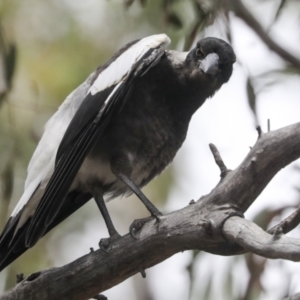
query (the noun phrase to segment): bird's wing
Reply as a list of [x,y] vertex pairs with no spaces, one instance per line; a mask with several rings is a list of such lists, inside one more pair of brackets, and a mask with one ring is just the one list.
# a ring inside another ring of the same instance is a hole
[[[83,83],[69,95],[57,111],[46,124],[44,133],[32,157],[27,170],[28,174],[26,180],[24,193],[13,211],[0,236],[0,271],[8,264],[22,254],[26,250],[25,246],[17,247],[16,240],[23,240],[31,217],[34,211],[35,199],[39,200],[36,194],[38,190],[43,190],[42,186],[46,184],[53,172],[57,150],[67,128],[80,104],[85,97],[92,84],[92,80],[95,75],[95,71],[87,79],[87,80]],[[68,215],[63,212],[64,218]],[[17,248],[16,251],[12,248]]]
[[93,145],[94,137],[99,136],[108,122],[114,110],[122,106],[135,78],[142,75],[158,61],[164,53],[165,48],[169,45],[170,40],[165,34],[161,34],[142,39],[132,44],[118,55],[113,57],[109,64],[104,65],[72,119],[61,141],[57,151],[55,168],[50,179],[33,215],[26,233],[26,247],[31,247],[42,237],[54,221],[60,209],[72,183],[86,155]]
[[67,128],[75,114],[76,111],[87,94],[92,84],[93,77],[95,76],[95,72],[89,76],[85,82],[84,82],[70,94],[56,112],[46,124],[44,133],[31,159],[27,169],[27,177],[25,183],[25,189],[22,196],[11,215],[13,217],[17,215],[28,202],[32,195],[40,184],[47,183],[53,171],[57,150]]

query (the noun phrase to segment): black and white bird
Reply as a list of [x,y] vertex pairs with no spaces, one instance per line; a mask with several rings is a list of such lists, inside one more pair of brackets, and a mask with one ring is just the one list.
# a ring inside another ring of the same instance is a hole
[[[232,72],[235,55],[231,46],[223,40],[215,38],[207,38],[200,40],[190,52],[166,50],[171,41],[166,34],[158,34],[128,43],[94,72],[76,89],[69,95],[46,125],[44,133],[29,164],[24,193],[8,221],[0,237],[0,271],[13,261],[29,248],[35,245],[40,238],[92,198],[94,198],[106,222],[110,238],[100,240],[100,246],[106,250],[110,240],[119,237],[107,210],[103,197],[105,195],[114,198],[120,195],[135,193],[153,216],[159,219],[161,213],[147,198],[140,189],[165,169],[185,140],[190,120],[195,111],[225,83],[229,80]],[[138,230],[142,225],[143,221],[136,221],[131,227],[131,231]]]

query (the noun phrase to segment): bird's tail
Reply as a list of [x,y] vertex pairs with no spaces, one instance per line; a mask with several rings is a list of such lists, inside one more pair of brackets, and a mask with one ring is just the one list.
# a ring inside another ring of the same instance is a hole
[[[25,244],[27,231],[29,228],[32,217],[30,217],[15,233],[17,225],[22,214],[22,210],[15,216],[10,218],[6,224],[0,237],[0,272],[21,255],[29,248]],[[45,234],[51,230],[54,227],[60,223],[87,202],[91,198],[91,194],[86,194],[75,191],[70,193],[69,193],[64,201],[64,203],[56,217],[53,221],[47,228]]]

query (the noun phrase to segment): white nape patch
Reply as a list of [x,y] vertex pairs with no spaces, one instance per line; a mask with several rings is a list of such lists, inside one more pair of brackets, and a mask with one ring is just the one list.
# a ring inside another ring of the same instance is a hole
[[166,51],[167,56],[169,61],[175,66],[180,65],[182,65],[186,59],[187,56],[189,52],[182,52],[174,50],[170,50]]
[[166,48],[170,44],[171,40],[169,38],[166,34],[160,34],[156,35],[153,35],[142,39],[138,42],[130,47],[123,53],[105,69],[101,72],[89,90],[92,95],[104,90],[109,87],[120,82],[123,79],[129,74],[133,66],[148,50],[157,48],[158,47]]

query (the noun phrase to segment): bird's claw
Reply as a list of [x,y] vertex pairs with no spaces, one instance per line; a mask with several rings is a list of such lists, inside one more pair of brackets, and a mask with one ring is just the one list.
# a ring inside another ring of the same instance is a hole
[[152,216],[140,219],[138,219],[134,220],[132,224],[130,225],[129,232],[131,236],[135,239],[138,239],[138,237],[137,235],[144,225],[146,223],[152,220],[153,220],[153,216],[156,220],[156,223],[159,223],[161,219],[162,215],[160,212],[155,212],[157,213],[153,213]]
[[140,231],[144,224],[152,219],[152,217],[146,217],[148,218],[138,219],[134,220],[132,224],[130,225],[129,232],[131,236],[135,239],[137,239],[137,235],[136,234]]
[[157,222],[160,222],[162,215],[162,213],[158,212],[156,213],[153,214],[153,215],[156,219]]
[[105,253],[109,253],[110,249],[111,251],[111,246],[112,242],[120,238],[121,236],[119,234],[115,234],[117,235],[114,235],[108,238],[102,238],[99,242],[99,248]]

